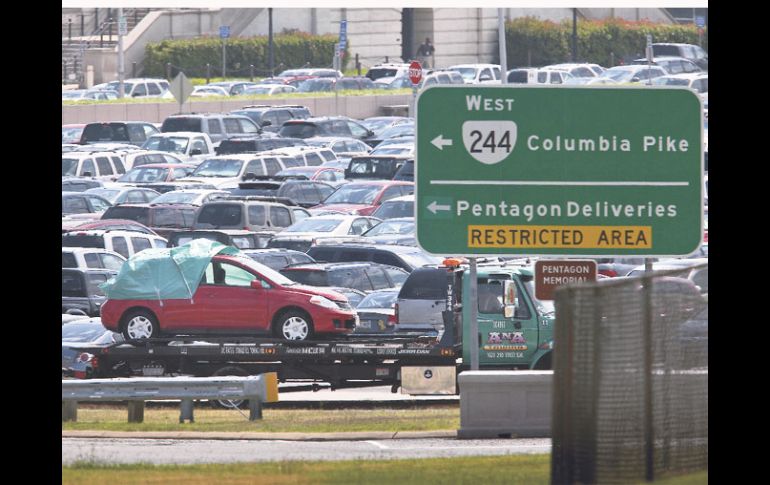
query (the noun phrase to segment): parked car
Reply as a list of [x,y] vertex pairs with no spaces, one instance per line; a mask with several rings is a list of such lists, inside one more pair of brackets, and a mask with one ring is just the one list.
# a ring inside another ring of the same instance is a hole
[[222,155],[209,158],[196,167],[194,171],[185,177],[178,180],[184,182],[190,182],[209,183],[222,190],[238,187],[239,183],[249,180],[257,176],[274,175],[287,168],[286,164],[289,157],[284,158],[263,153],[247,154]]
[[417,86],[417,90],[420,91],[432,85],[461,85],[466,84],[464,78],[458,71],[450,70],[433,70],[431,71],[426,71]]
[[414,217],[415,212],[414,205],[414,194],[394,198],[384,202],[372,213],[372,217],[376,217],[382,220],[404,217]]
[[374,291],[370,293],[355,307],[359,317],[359,321],[354,333],[360,333],[364,334],[375,333],[391,333],[396,331],[395,302],[399,293],[399,289],[386,289]]
[[284,159],[281,157],[292,157],[297,160],[297,164],[291,164],[284,160],[284,165],[288,168],[294,166],[317,166],[334,162],[338,160],[337,154],[330,149],[320,147],[304,146],[294,146],[275,149],[268,152],[264,152],[264,155],[275,156]]
[[196,166],[192,164],[182,164],[154,163],[139,166],[133,168],[116,180],[116,182],[126,184],[146,184],[162,182],[169,182],[186,177],[194,172]]
[[[124,92],[126,97],[162,97],[165,92],[169,89],[169,83],[166,79],[144,78],[129,78],[124,80]],[[119,91],[119,81],[112,81],[102,85],[94,86],[94,88],[99,87]]]
[[126,259],[125,257],[113,251],[97,248],[80,248],[70,247],[68,248],[62,247],[62,268],[93,269],[107,269],[115,271],[119,271]]
[[77,124],[66,124],[62,125],[62,144],[72,144],[79,143],[85,126],[87,126],[83,123],[79,123]]
[[[652,65],[656,65],[662,67],[669,74],[691,73],[702,72],[701,68],[695,63],[684,58],[678,57],[661,56],[652,58]],[[647,65],[648,63],[647,58],[641,58],[633,61],[632,64],[641,65]]]
[[212,189],[182,189],[170,191],[159,195],[154,199],[150,201],[156,204],[187,204],[199,206],[207,202],[222,198],[231,195],[227,191]]
[[290,249],[280,248],[266,248],[262,249],[252,249],[243,251],[244,254],[258,262],[267,266],[276,271],[279,271],[290,265],[297,264],[312,263],[316,262],[309,256],[303,252]]
[[127,172],[120,155],[114,152],[104,151],[77,151],[62,153],[62,177],[85,177],[106,180],[113,180]]
[[167,246],[167,240],[159,236],[146,234],[135,231],[93,229],[72,231],[62,234],[62,247],[86,247],[107,249],[115,252],[127,258],[147,248],[163,248]]
[[409,157],[404,163],[398,170],[394,176],[392,180],[399,181],[405,181],[414,182],[414,152],[412,151],[409,153],[402,154]]
[[364,142],[358,139],[349,137],[342,137],[332,136],[328,137],[324,136],[318,136],[305,139],[307,145],[315,147],[328,149],[332,151],[336,154],[356,152],[368,153],[372,148]]
[[219,86],[203,85],[201,86],[195,86],[192,92],[188,95],[191,97],[229,97],[229,92],[224,88]]
[[377,147],[382,141],[397,137],[408,136],[414,136],[415,132],[415,127],[414,122],[405,122],[385,129],[375,136],[368,137],[364,141],[372,147]]
[[[193,250],[186,253],[186,259],[202,269],[202,277],[194,281],[188,278],[180,282],[184,274],[156,270],[173,263],[169,253],[159,253],[155,258],[143,260],[144,265],[137,266],[135,272],[124,272],[106,292],[110,297],[102,306],[101,319],[106,328],[122,333],[126,339],[141,339],[165,335],[225,335],[271,334],[285,340],[307,340],[318,334],[348,334],[355,328],[356,314],[344,296],[336,292],[299,285],[277,272],[243,255],[216,254],[217,248],[205,252],[203,256],[193,256]],[[131,297],[134,292],[126,291],[126,286],[138,277],[144,276],[143,271],[158,271],[158,280],[170,289],[190,287],[192,295],[187,298],[154,299]],[[131,299],[116,299],[111,296],[128,294]]]
[[258,134],[261,130],[250,118],[238,115],[211,113],[192,113],[190,114],[177,114],[169,116],[163,121],[160,131],[164,133],[171,132],[195,132],[208,134],[215,148],[224,139],[237,135]]
[[291,167],[277,173],[275,177],[294,177],[300,179],[304,178],[308,180],[323,182],[332,186],[336,187],[345,182],[344,174],[344,170],[336,168],[323,166],[304,166],[300,167]]
[[414,184],[409,182],[385,181],[372,180],[348,183],[340,187],[319,205],[314,208],[335,210],[347,213],[363,215],[370,215],[384,202],[393,198],[414,193]]
[[180,229],[191,229],[194,222],[197,206],[189,204],[167,204],[145,203],[143,204],[124,204],[111,207],[102,214],[102,219],[125,219],[134,220],[150,228],[162,237],[168,238],[169,234]]
[[98,363],[98,358],[86,351],[110,346],[124,342],[123,336],[119,334],[106,329],[102,324],[100,318],[84,318],[62,325],[61,335],[62,341],[62,376],[72,377],[82,379],[90,378],[93,374]]
[[449,273],[446,267],[424,267],[414,269],[402,286],[396,299],[395,310],[396,324],[400,330],[416,330],[427,331],[443,327],[443,320],[442,313],[446,308],[449,279]]
[[306,252],[318,240],[324,238],[333,238],[338,241],[347,238],[353,240],[380,222],[380,220],[371,217],[347,215],[326,215],[324,216],[316,216],[304,219],[290,226],[274,236],[267,245],[271,248],[286,248]]
[[113,186],[107,186],[109,187],[94,188],[86,190],[83,194],[93,194],[101,197],[110,202],[113,206],[125,203],[147,203],[152,201],[161,194],[156,191],[149,189],[137,187]]
[[462,64],[450,66],[447,69],[459,72],[466,84],[486,84],[499,83],[501,76],[501,70],[500,65],[494,64]]
[[170,234],[168,238],[168,247],[174,247],[184,245],[195,239],[207,239],[219,242],[228,246],[236,247],[243,250],[260,249],[267,247],[268,241],[272,238],[275,233],[274,231],[256,231],[225,229],[209,230],[186,230],[176,231]]
[[111,99],[116,99],[117,96],[111,96],[108,92],[97,90],[82,90],[79,89],[75,90],[62,91],[62,101],[78,102],[79,101],[103,101]]
[[240,94],[244,96],[259,95],[268,95],[285,94],[298,91],[296,87],[286,84],[255,84],[248,87]]
[[221,82],[212,82],[207,84],[207,86],[212,86],[224,88],[228,96],[235,96],[243,94],[244,90],[252,86],[254,86],[258,83],[247,81],[223,81]]
[[645,82],[654,78],[669,74],[666,70],[659,66],[635,65],[622,65],[612,67],[603,72],[599,77],[602,78],[608,78],[618,83],[632,83]]
[[383,244],[383,245],[360,243],[346,243],[342,244],[323,244],[312,247],[306,252],[318,262],[337,262],[370,261],[400,268],[409,272],[426,265],[436,265],[444,261],[442,257],[431,255],[418,247]]
[[151,123],[139,121],[111,121],[109,122],[95,122],[86,124],[83,130],[79,143],[86,144],[105,142],[119,142],[133,145],[140,146],[151,136],[160,131]]
[[375,244],[396,244],[416,246],[414,216],[402,217],[390,218],[381,222],[361,235],[364,238],[368,241]]
[[112,205],[109,201],[97,195],[84,192],[62,192],[62,215],[77,214],[93,214],[96,219]]
[[349,180],[356,179],[379,179],[392,180],[396,174],[409,157],[407,156],[384,155],[378,156],[364,155],[360,156],[352,157],[345,172],[345,178]]
[[393,77],[381,77],[374,81],[375,89],[386,89],[390,90],[403,89],[411,89],[414,85],[409,77],[405,75],[401,76]]
[[307,210],[299,207],[292,208],[284,204],[247,198],[236,198],[232,197],[226,200],[217,200],[203,204],[198,211],[192,229],[240,229],[256,231],[267,229],[280,230],[290,226],[299,220],[298,213],[309,217]]
[[305,146],[306,144],[304,140],[297,138],[291,138],[277,137],[272,135],[268,136],[264,134],[253,136],[241,136],[228,139],[222,141],[216,150],[216,155],[222,155],[252,153],[263,152],[280,149],[288,147]]
[[97,179],[90,179],[78,177],[62,177],[62,192],[84,192],[89,189],[104,187],[104,181]]
[[152,150],[170,153],[178,157],[184,162],[197,164],[207,157],[214,154],[214,146],[208,134],[197,132],[170,132],[166,133],[155,134],[149,137],[141,147],[145,150]]
[[408,63],[383,63],[372,66],[364,76],[373,81],[386,77],[397,77],[402,76],[406,77],[408,75],[409,65]]
[[[597,273],[609,277],[627,276],[628,272],[645,263],[645,258],[641,257],[625,257],[623,258],[597,258],[593,259],[597,262]],[[650,258],[651,262],[657,261],[657,258]]]
[[334,187],[326,183],[307,180],[283,179],[276,175],[272,178],[267,177],[240,183],[236,189],[230,189],[230,193],[235,196],[248,196],[275,197],[277,202],[288,203],[302,207],[312,207],[317,205],[335,191]]
[[285,121],[293,119],[305,119],[311,116],[310,110],[306,107],[301,105],[247,105],[230,113],[247,116],[265,131],[272,132],[277,132]]
[[687,87],[694,90],[699,94],[704,94],[708,92],[708,73],[697,72],[699,73],[675,74],[658,77],[652,80],[652,85],[677,86]]
[[366,77],[344,77],[338,78],[318,77],[303,81],[299,84],[297,92],[316,92],[331,91],[356,90],[375,89],[375,85],[373,84],[372,80]]
[[84,231],[94,229],[129,231],[139,232],[145,234],[158,235],[149,228],[135,221],[119,219],[99,220],[87,219],[89,220],[64,218],[62,220],[62,233],[73,231]]
[[302,120],[289,120],[284,123],[278,133],[283,137],[307,138],[319,136],[339,136],[350,137],[361,139],[372,136],[373,132],[358,122],[345,117],[315,117]]
[[593,69],[590,64],[580,63],[561,63],[559,64],[554,64],[545,66],[541,69],[548,70],[554,70],[567,72],[573,77],[582,77],[593,78],[598,76],[603,70],[600,66],[596,66],[602,70],[597,71]]
[[398,286],[406,279],[407,273],[399,268],[388,268],[384,265],[368,262],[354,262],[352,263],[312,263],[292,265],[283,269],[280,273],[298,283],[304,285],[319,287],[339,286],[351,288],[368,293],[375,290],[387,288],[394,288]]
[[106,299],[103,290],[98,286],[118,273],[117,271],[108,269],[88,269],[62,268],[62,314],[70,310],[78,309],[90,316],[99,316],[101,307]]
[[708,71],[708,53],[699,46],[691,44],[677,43],[653,43],[652,48],[654,57],[667,56],[678,56],[689,60],[695,63],[704,71]]

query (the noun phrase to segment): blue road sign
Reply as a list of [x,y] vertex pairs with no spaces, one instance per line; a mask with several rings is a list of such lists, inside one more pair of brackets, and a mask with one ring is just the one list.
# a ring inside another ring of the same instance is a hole
[[220,26],[219,30],[220,38],[225,39],[230,37],[230,26]]
[[704,28],[705,24],[705,17],[703,16],[696,16],[696,26],[699,28]]

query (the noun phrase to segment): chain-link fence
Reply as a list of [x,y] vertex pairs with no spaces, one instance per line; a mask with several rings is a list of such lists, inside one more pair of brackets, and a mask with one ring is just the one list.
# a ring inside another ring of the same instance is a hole
[[706,263],[679,271],[656,272],[637,278],[621,278],[601,281],[594,284],[561,288],[556,294],[557,321],[555,325],[552,483],[633,483],[708,468],[708,295]]

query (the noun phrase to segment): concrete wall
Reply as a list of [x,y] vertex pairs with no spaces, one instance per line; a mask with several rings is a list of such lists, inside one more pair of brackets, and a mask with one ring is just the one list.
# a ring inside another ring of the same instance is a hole
[[[383,8],[381,9],[336,9],[334,18],[338,21],[344,15],[348,22],[348,42],[351,59],[348,63],[348,68],[355,68],[355,54],[359,54],[359,61],[364,69],[383,62],[388,58],[389,62],[401,62],[401,9],[393,8]],[[335,24],[334,34],[339,32],[339,24]]]
[[[485,63],[496,62],[499,56],[498,49],[497,9],[470,9],[443,8],[434,10],[434,35],[433,42],[436,49],[435,57],[436,67],[442,67],[464,63]],[[425,39],[422,35],[419,42]]]
[[[250,104],[267,104],[271,105],[296,104],[307,106],[314,116],[323,116],[342,115],[360,119],[383,114],[382,107],[393,105],[407,105],[412,95],[377,95],[375,96],[348,96],[270,100],[256,100],[251,103],[247,101],[189,101],[184,104],[183,112],[228,112]],[[75,106],[62,106],[62,124],[123,120],[130,121],[145,121],[157,123],[161,122],[170,115],[179,112],[179,103],[157,103],[108,104]]]

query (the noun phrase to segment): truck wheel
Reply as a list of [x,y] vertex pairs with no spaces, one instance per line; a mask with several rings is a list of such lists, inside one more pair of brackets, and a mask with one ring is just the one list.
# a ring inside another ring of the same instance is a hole
[[289,310],[279,316],[274,326],[274,332],[277,337],[286,340],[308,340],[312,338],[313,334],[313,326],[312,319],[304,312],[293,310]]
[[[248,409],[248,400],[235,399],[237,400],[211,400],[212,407],[226,409]],[[243,369],[236,366],[228,366],[219,369],[211,375],[214,376],[246,376],[249,374]]]
[[127,340],[132,339],[144,339],[157,337],[159,334],[159,325],[155,316],[147,310],[135,310],[128,313],[123,317],[122,334]]

